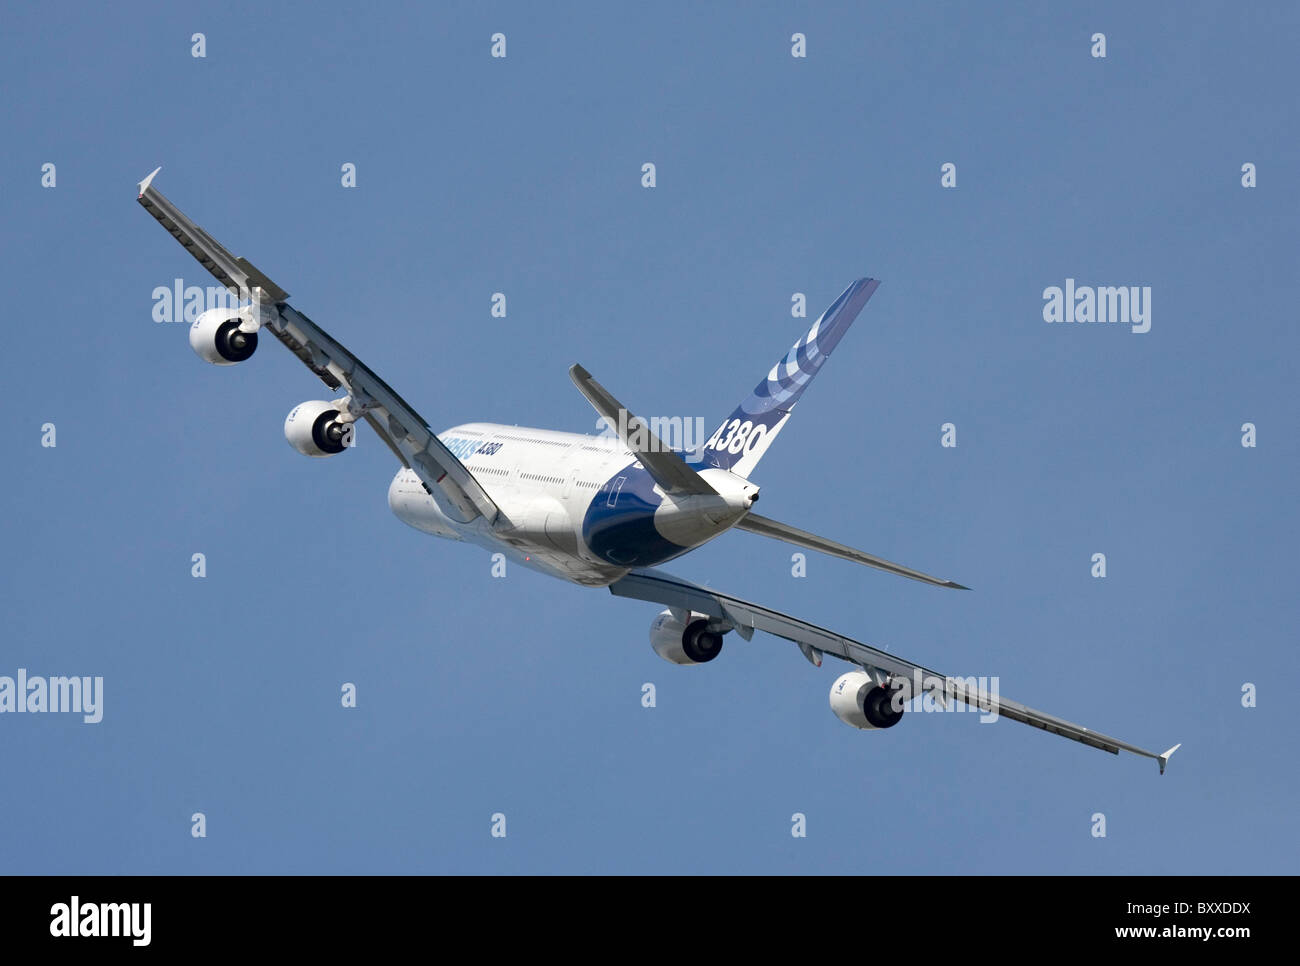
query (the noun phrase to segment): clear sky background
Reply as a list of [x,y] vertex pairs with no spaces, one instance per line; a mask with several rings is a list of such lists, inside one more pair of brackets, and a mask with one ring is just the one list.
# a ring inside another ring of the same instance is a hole
[[[0,675],[103,675],[105,716],[0,715],[0,871],[26,873],[674,872],[995,873],[1297,872],[1295,717],[1285,710],[1297,672],[1297,82],[1300,13],[1293,4],[1076,5],[746,4],[133,5],[9,4],[0,37],[7,414],[0,585]],[[737,531],[665,568],[803,617],[953,674],[998,675],[1004,695],[1157,751],[1184,742],[1166,773],[1007,721],[981,726],[973,715],[912,714],[890,732],[858,733],[835,720],[826,699],[841,664],[815,670],[784,640],[731,636],[714,664],[677,669],[653,655],[646,634],[657,608],[516,569],[493,580],[486,552],[420,535],[391,516],[384,496],[396,462],[368,431],[344,457],[308,461],[285,445],[281,423],[294,404],[329,393],[271,338],[246,366],[210,368],[189,351],[185,326],[152,321],[154,287],[210,280],[135,202],[135,183],[161,163],[158,188],[232,250],[251,259],[440,429],[475,419],[592,432],[596,417],[565,374],[578,361],[638,413],[704,417],[710,431],[851,279],[870,274],[883,283],[757,471],[765,514],[974,587],[953,593],[811,554],[805,579],[791,576],[791,547]],[[1044,323],[1042,291],[1065,282],[1152,286],[1152,330]],[[808,294],[809,320],[790,317],[793,292]],[[489,316],[492,292],[508,295],[507,318]],[[357,684],[359,707],[340,707],[342,683]],[[488,56],[495,31],[507,34],[507,58]],[[1089,56],[1093,32],[1107,34],[1107,58]],[[790,57],[792,33],[807,34],[807,58]],[[357,189],[339,186],[343,163],[357,165]],[[940,187],[942,163],[957,165],[958,187]],[[657,188],[640,187],[642,163],[657,165]],[[940,447],[942,423],[957,425],[957,448]],[[207,578],[191,578],[192,553],[207,555]],[[1242,448],[1242,423],[1257,424],[1258,447]],[[507,815],[506,839],[489,836],[494,812]],[[1258,188],[1241,187],[1243,163],[1257,165]],[[657,685],[657,708],[641,707],[642,683]],[[190,836],[192,813],[206,814],[207,838]],[[191,57],[192,33],[206,34],[206,59]],[[57,448],[39,445],[45,422],[57,425]]]

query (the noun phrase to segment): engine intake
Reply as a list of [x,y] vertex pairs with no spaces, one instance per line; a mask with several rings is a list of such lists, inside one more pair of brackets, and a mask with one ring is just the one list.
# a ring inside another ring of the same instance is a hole
[[284,430],[287,441],[300,452],[310,457],[324,457],[337,454],[352,445],[355,423],[340,421],[340,412],[333,403],[324,401],[310,401],[299,404],[291,411],[285,421]]
[[650,627],[650,640],[655,653],[665,660],[678,665],[692,665],[706,663],[717,657],[722,648],[724,632],[710,627],[710,618],[704,614],[666,609],[656,616]]
[[845,723],[862,730],[884,729],[892,727],[900,721],[904,712],[901,704],[902,694],[897,695],[899,702],[895,702],[896,693],[878,685],[866,671],[858,670],[844,673],[833,684],[830,691],[830,706],[838,718]]
[[203,360],[216,365],[233,365],[246,360],[252,356],[258,345],[258,332],[244,332],[239,329],[244,320],[235,309],[215,308],[201,313],[192,325],[188,335],[191,347]]

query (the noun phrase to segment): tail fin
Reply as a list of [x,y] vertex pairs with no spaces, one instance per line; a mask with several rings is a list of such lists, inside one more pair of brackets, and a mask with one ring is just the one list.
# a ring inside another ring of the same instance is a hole
[[853,282],[817,320],[808,331],[770,371],[766,377],[723,423],[700,451],[704,464],[726,469],[747,479],[787,420],[795,404],[878,286],[879,280],[864,278]]

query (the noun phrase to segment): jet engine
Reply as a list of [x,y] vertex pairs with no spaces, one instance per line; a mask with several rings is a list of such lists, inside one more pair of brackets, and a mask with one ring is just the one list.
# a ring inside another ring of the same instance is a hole
[[258,341],[258,332],[242,332],[239,328],[244,320],[235,309],[215,308],[202,312],[192,325],[188,335],[191,347],[203,360],[216,365],[232,365],[246,360],[251,357],[256,349]]
[[340,419],[341,413],[334,403],[325,401],[310,401],[299,404],[291,411],[285,421],[284,430],[287,441],[300,452],[310,457],[325,457],[339,453],[352,444],[355,426],[353,422]]
[[893,699],[896,693],[880,686],[866,671],[858,670],[844,673],[832,685],[830,693],[830,706],[840,720],[856,728],[866,730],[890,728],[899,722],[904,713],[901,704],[895,706]]
[[704,614],[666,609],[656,616],[650,627],[650,640],[655,653],[665,660],[678,665],[691,665],[705,663],[714,659],[721,651],[724,631],[710,628],[710,618]]

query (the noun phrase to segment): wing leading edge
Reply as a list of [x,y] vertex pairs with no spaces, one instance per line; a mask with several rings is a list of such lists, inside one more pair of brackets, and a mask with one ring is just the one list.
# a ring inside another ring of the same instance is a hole
[[460,460],[445,447],[422,417],[366,365],[306,316],[287,303],[288,294],[244,258],[237,258],[186,216],[152,185],[159,168],[139,184],[138,202],[220,282],[242,300],[252,300],[254,305],[242,311],[256,313],[263,328],[267,329],[331,389],[346,391],[352,409],[367,421],[404,465],[415,472],[431,495],[448,515],[465,523],[482,515],[490,525],[500,513],[495,503]]
[[1000,697],[991,699],[987,693],[975,694],[966,688],[953,686],[954,679],[864,643],[853,640],[829,630],[760,605],[650,569],[632,571],[608,588],[615,595],[698,612],[729,623],[746,640],[758,629],[796,643],[808,658],[819,665],[821,654],[831,654],[877,675],[881,684],[893,683],[903,688],[910,698],[917,696],[912,682],[921,682],[920,690],[932,691],[940,699],[952,697],[982,711],[993,711],[1014,720],[1116,755],[1120,750],[1157,760],[1162,775],[1169,758],[1180,745],[1158,754],[1055,716]]

